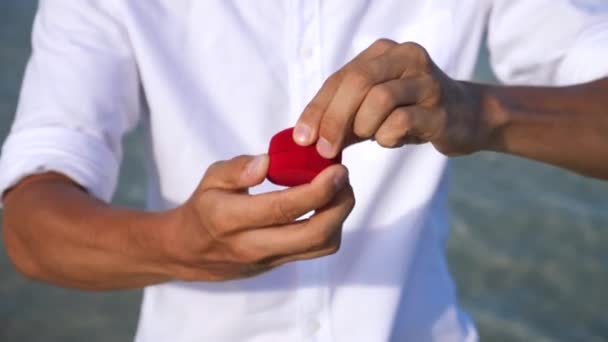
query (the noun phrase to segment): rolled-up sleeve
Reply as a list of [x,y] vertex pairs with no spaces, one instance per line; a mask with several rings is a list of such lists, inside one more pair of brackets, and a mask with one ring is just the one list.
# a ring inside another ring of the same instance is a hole
[[26,70],[14,123],[1,151],[0,160],[0,194],[28,175],[50,171],[62,173],[81,185],[97,198],[108,201],[115,190],[122,153],[121,142],[123,135],[136,125],[140,115],[141,100],[139,78],[126,31],[116,14],[108,7],[113,2],[86,0],[73,1],[53,0],[40,0],[32,36],[32,54]]
[[508,84],[553,85],[565,85],[586,82],[608,75],[608,2],[604,0],[494,0],[488,25],[488,43],[491,63],[496,74],[500,80]]

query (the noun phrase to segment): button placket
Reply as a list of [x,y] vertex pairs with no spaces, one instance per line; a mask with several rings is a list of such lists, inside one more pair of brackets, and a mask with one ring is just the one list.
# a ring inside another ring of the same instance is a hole
[[[293,95],[293,104],[296,110],[294,122],[322,84],[320,48],[320,18],[319,14],[320,0],[294,0],[291,13],[293,17],[292,30],[292,50],[289,55],[293,58],[291,62],[294,80],[293,89],[297,91]],[[330,341],[326,322],[327,314],[326,265],[322,258],[298,263],[298,273],[300,280],[300,287],[298,291],[298,304],[299,308],[298,317],[302,341]]]

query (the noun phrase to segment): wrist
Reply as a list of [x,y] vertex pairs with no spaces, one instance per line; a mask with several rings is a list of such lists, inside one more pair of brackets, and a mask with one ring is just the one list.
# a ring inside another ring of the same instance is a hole
[[461,139],[457,140],[459,148],[456,155],[476,153],[485,150],[496,150],[501,143],[501,133],[506,122],[505,111],[494,86],[464,81],[456,81],[457,87],[456,88],[460,99],[455,107],[452,107],[461,125],[454,125],[454,127],[459,128],[467,134],[460,134]]
[[160,265],[162,265],[163,274],[170,280],[185,279],[191,271],[193,256],[201,253],[199,241],[201,232],[200,221],[198,213],[190,200],[175,208],[158,214],[158,226],[160,231],[158,243],[159,257]]
[[130,230],[131,242],[129,245],[137,248],[142,268],[146,264],[147,273],[156,275],[157,283],[171,281],[174,277],[172,270],[173,257],[169,248],[171,244],[170,236],[175,229],[177,218],[179,214],[176,209],[159,212],[148,212],[136,214]]
[[485,150],[499,152],[504,151],[504,136],[510,120],[510,112],[509,105],[502,95],[503,87],[483,84],[476,84],[479,100],[479,113],[480,121],[485,138],[482,143],[479,150]]

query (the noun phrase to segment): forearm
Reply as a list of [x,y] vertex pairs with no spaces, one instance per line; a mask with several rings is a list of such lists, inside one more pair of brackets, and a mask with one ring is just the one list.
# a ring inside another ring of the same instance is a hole
[[491,137],[485,149],[524,157],[552,164],[594,177],[608,179],[608,78],[593,82],[575,86],[558,88],[544,87],[516,87],[484,86],[481,92],[484,115],[488,116],[493,127]]
[[95,199],[64,177],[56,174],[46,174],[37,179],[18,186],[6,196],[3,232],[7,251],[17,268],[28,277],[64,286],[90,290],[135,288],[170,280],[164,269],[164,259],[160,229],[168,220],[167,213],[152,214],[138,211],[112,207]]

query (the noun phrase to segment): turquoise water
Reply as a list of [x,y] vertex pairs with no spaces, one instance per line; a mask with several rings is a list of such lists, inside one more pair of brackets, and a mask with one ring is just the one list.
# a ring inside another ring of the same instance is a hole
[[[516,158],[487,153],[455,159],[452,163],[452,189],[450,197],[453,230],[448,246],[448,256],[464,305],[477,321],[483,341],[608,341],[608,316],[604,311],[608,304],[608,184],[588,179],[547,166]],[[132,339],[139,309],[140,291],[86,293],[62,289],[25,280],[15,273],[4,252],[0,249],[0,341],[128,341]],[[15,108],[19,85],[28,51],[29,27],[35,6],[33,0],[1,0],[0,5],[0,140],[6,135]],[[141,133],[137,131],[126,139],[126,151],[119,189],[115,202],[120,205],[141,206],[143,195]],[[477,75],[478,79],[491,80],[486,60],[482,57]]]

